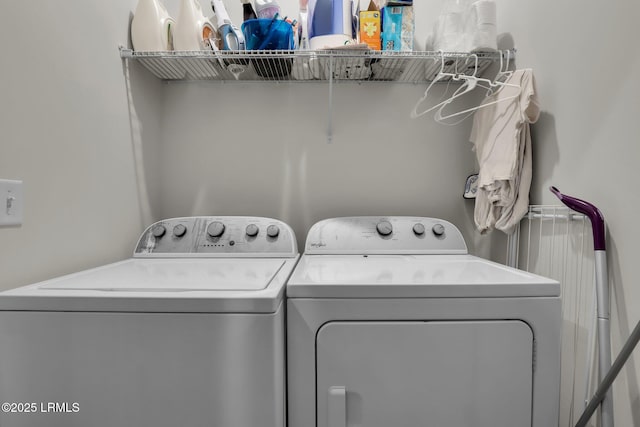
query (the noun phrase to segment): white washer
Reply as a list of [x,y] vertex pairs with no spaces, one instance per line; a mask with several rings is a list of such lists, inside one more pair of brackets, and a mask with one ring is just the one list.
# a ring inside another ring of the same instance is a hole
[[288,427],[389,427],[546,427],[558,425],[561,319],[560,287],[558,282],[469,255],[461,233],[453,224],[439,219],[412,217],[356,217],[324,220],[314,225],[307,236],[305,251],[287,285]]
[[217,426],[222,427],[285,427],[285,389],[284,294],[285,284],[298,258],[296,240],[292,229],[281,221],[255,217],[194,217],[163,220],[149,227],[141,236],[132,259],[5,292],[0,295],[0,402],[16,403],[0,412],[0,425],[4,427],[131,427]]

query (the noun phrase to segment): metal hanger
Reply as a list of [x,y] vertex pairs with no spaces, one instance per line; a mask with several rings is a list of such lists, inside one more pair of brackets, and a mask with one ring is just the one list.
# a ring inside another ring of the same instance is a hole
[[[436,111],[434,119],[440,124],[454,125],[459,124],[476,111],[485,107],[514,99],[520,96],[522,89],[520,85],[498,81],[492,81],[488,79],[477,77],[474,72],[472,76],[461,74],[456,78],[469,81],[475,81],[471,85],[471,89],[467,89],[453,96]],[[480,105],[461,111],[446,115],[442,115],[443,110],[450,102],[468,92],[477,86],[479,81],[483,83],[487,86],[481,86],[490,88],[490,93]],[[518,90],[515,94],[505,97],[499,98],[493,101],[485,102],[489,97],[495,95],[505,87],[512,87]],[[463,118],[453,123],[444,123],[443,120],[464,115],[465,115]],[[499,89],[496,91],[491,89]],[[475,56],[477,61],[477,54]]]
[[409,116],[414,119],[424,115],[437,108],[441,106],[446,100],[431,107],[426,110],[419,112],[417,111],[420,106],[428,97],[429,92],[436,82],[441,80],[446,77],[454,78],[457,75],[453,73],[448,73],[444,72],[445,62],[444,55],[444,51],[440,50],[439,52],[440,54],[441,66],[439,71],[431,82],[426,89],[423,95],[417,102],[414,106]]

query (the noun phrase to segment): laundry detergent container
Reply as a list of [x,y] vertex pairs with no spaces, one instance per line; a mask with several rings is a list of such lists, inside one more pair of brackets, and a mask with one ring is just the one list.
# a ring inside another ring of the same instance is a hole
[[352,9],[352,0],[309,0],[309,43],[312,50],[335,47],[343,45],[348,41],[352,39],[353,34]]

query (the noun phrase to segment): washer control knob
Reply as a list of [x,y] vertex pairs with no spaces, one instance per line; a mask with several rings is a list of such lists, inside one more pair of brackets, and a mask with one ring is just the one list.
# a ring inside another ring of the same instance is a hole
[[248,237],[255,237],[258,235],[258,231],[260,231],[260,230],[257,225],[253,224],[249,224],[244,230]]
[[422,223],[418,223],[413,226],[413,230],[414,234],[418,236],[422,236],[425,232],[425,228],[423,224]]
[[155,225],[152,229],[152,233],[154,237],[158,239],[162,237],[163,237],[166,232],[166,229],[164,225],[158,224],[160,225]]
[[210,224],[209,225],[207,229],[207,234],[211,237],[215,238],[219,237],[224,233],[225,229],[225,228],[224,224],[218,221],[215,221]]
[[392,224],[388,221],[381,221],[376,225],[376,229],[379,234],[383,236],[387,236],[391,234],[393,230],[393,228]]
[[187,230],[186,226],[185,226],[182,224],[177,224],[173,229],[173,234],[174,236],[179,238],[184,236],[186,234]]
[[434,235],[439,237],[444,235],[445,231],[445,229],[443,225],[438,223],[439,224],[436,224],[432,227],[432,231]]
[[254,237],[258,234],[259,230],[258,226],[254,224],[248,224],[245,230],[246,231],[246,235],[250,237]]
[[272,238],[274,238],[278,236],[280,231],[279,227],[276,225],[269,225],[267,229],[267,235]]

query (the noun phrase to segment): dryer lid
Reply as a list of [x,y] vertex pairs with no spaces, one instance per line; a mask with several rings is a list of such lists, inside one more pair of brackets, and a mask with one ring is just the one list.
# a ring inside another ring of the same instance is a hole
[[295,298],[473,298],[527,297],[545,296],[556,297],[560,294],[559,282],[469,255],[303,255],[287,285],[287,296]]
[[295,264],[295,260],[273,258],[253,259],[210,258],[194,259],[179,258],[175,259],[132,259],[77,273],[5,292],[0,295],[0,310],[100,311],[183,312],[275,312],[280,304],[284,293],[284,284]]

